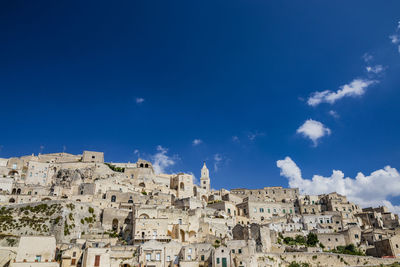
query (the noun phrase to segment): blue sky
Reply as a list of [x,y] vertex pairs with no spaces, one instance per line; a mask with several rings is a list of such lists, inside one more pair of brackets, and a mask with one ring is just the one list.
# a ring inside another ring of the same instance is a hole
[[[311,179],[315,173],[329,178],[333,170],[341,170],[345,175],[354,178],[359,171],[367,175],[388,165],[399,169],[400,145],[400,104],[400,56],[397,39],[400,16],[400,1],[322,1],[284,1],[120,1],[116,3],[105,1],[3,1],[0,10],[0,80],[1,96],[0,157],[64,151],[75,154],[85,150],[105,151],[106,161],[135,161],[138,156],[158,162],[169,172],[192,172],[198,177],[203,159],[209,164],[213,188],[258,187],[277,185],[288,186],[288,178],[280,175],[282,168],[277,168],[277,161],[289,157],[298,165],[306,179]],[[383,197],[398,204],[397,194]],[[310,104],[313,97],[318,99],[319,103]],[[353,80],[366,83],[353,85]]]

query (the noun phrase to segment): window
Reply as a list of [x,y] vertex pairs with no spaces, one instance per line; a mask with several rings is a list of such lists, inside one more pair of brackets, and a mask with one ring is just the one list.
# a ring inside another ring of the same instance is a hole
[[283,213],[286,213],[286,211],[287,210],[283,209]]
[[71,256],[76,257],[76,252],[73,252],[73,255]]
[[182,226],[182,219],[180,219],[178,221],[180,226],[181,224]]
[[258,212],[257,211],[257,208],[254,208],[254,213]]
[[204,255],[201,255],[201,261],[204,261],[205,258]]
[[35,261],[40,262],[41,262],[41,255],[36,255],[35,260]]
[[95,159],[95,156],[92,156],[92,159]]
[[116,197],[117,196],[113,195],[111,197],[111,202],[116,202]]
[[270,213],[270,209],[268,207],[268,213]]
[[396,244],[396,248],[399,248],[399,246],[400,245]]
[[169,256],[167,256],[167,261],[171,261],[171,257]]
[[236,250],[232,249],[232,253],[235,253],[235,251]]
[[227,210],[229,215],[230,213],[231,215],[231,211],[229,207]]
[[264,212],[264,209],[262,208],[260,208],[260,212],[264,213],[262,212]]
[[146,253],[146,261],[150,261],[151,259],[151,254],[150,253]]
[[217,264],[220,264],[220,258],[217,258],[216,260]]
[[189,256],[188,254],[187,259],[190,260],[192,259],[190,254]]
[[96,255],[95,257],[95,261],[94,266],[96,267],[100,266],[100,255]]
[[292,214],[292,209],[290,209],[290,214]]
[[76,259],[72,259],[71,261],[71,265],[76,265]]
[[241,254],[242,252],[242,250],[240,249],[238,249],[238,253]]
[[358,239],[359,237],[359,235],[357,234],[355,234],[355,238]]
[[156,253],[156,260],[159,261],[160,261],[161,257],[161,254],[160,253]]

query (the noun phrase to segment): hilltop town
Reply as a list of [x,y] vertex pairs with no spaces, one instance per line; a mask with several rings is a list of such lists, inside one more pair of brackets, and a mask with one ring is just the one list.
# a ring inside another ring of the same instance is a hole
[[83,151],[82,156],[65,153],[42,154],[0,159],[0,266],[23,267],[64,267],[203,266],[234,267],[259,266],[370,266],[392,264],[400,261],[400,223],[398,215],[392,213],[385,207],[362,208],[336,192],[322,195],[302,195],[297,188],[267,187],[256,189],[212,189],[212,180],[205,162],[201,167],[199,183],[195,183],[193,175],[184,173],[171,174],[155,173],[151,162],[140,159],[135,163],[106,163],[102,152]]

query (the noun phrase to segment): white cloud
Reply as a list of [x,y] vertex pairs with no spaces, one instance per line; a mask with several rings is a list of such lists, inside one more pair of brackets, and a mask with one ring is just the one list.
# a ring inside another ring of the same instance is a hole
[[390,36],[389,37],[392,43],[397,46],[398,51],[400,54],[400,34],[398,33],[400,29],[400,22],[398,22],[398,25],[396,29],[396,33]]
[[331,110],[327,113],[330,113],[328,114],[335,118],[339,118],[340,117],[338,113],[336,112],[337,111]]
[[398,34],[394,34],[394,35],[389,36],[390,39],[393,44],[398,44],[400,41],[400,36]]
[[157,174],[164,173],[168,170],[168,168],[176,164],[175,159],[167,155],[168,149],[161,147],[163,146],[158,145],[157,148],[157,153],[151,156],[152,163],[154,170]]
[[347,196],[349,200],[364,207],[384,205],[388,207],[391,211],[400,212],[400,206],[393,205],[387,198],[400,196],[400,173],[394,168],[387,166],[382,169],[377,170],[368,175],[359,172],[355,178],[345,177],[343,172],[339,170],[334,170],[331,176],[325,177],[318,175],[314,175],[311,180],[303,178],[300,169],[290,157],[286,157],[285,159],[277,161],[277,165],[281,170],[281,175],[287,178],[291,188],[298,188],[302,194],[308,194],[312,195],[325,194],[335,192]]
[[201,144],[204,142],[200,139],[194,139],[192,143],[193,146],[196,146]]
[[137,99],[136,97],[136,103],[139,104],[143,103],[145,100],[146,99],[142,98],[138,97]]
[[310,119],[305,121],[303,125],[302,125],[297,129],[297,133],[302,135],[307,138],[311,139],[315,147],[316,146],[317,146],[318,139],[319,139],[326,135],[330,135],[331,131],[330,129],[324,126],[321,122]]
[[220,164],[223,159],[223,157],[219,154],[218,153],[214,155],[214,170],[216,173],[219,169]]
[[318,92],[314,92],[309,98],[307,102],[309,106],[316,106],[322,103],[326,103],[333,104],[338,100],[344,97],[349,97],[360,96],[365,93],[365,89],[376,82],[376,81],[371,80],[359,79],[355,79],[349,84],[342,85],[339,90],[335,92],[328,90]]
[[367,72],[377,74],[383,71],[384,69],[385,68],[381,65],[376,65],[374,66],[367,66],[366,68]]

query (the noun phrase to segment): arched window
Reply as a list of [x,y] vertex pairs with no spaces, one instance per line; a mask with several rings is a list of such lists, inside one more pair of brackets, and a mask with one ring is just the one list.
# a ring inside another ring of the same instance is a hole
[[17,195],[21,194],[21,189],[19,189],[21,188],[17,189]]
[[16,188],[12,189],[12,194],[16,194],[16,189],[14,189]]
[[140,167],[143,168],[144,166],[143,162],[142,164],[141,162]]
[[183,190],[184,190],[184,183],[182,181],[180,184],[180,189]]
[[150,166],[147,164],[145,164],[145,168],[148,168]]
[[10,198],[9,201],[9,203],[15,203],[15,199],[14,198]]
[[111,202],[116,202],[116,197],[117,196],[113,195],[111,197]]
[[112,224],[112,230],[114,231],[118,230],[118,219],[114,218],[116,219],[113,219]]

